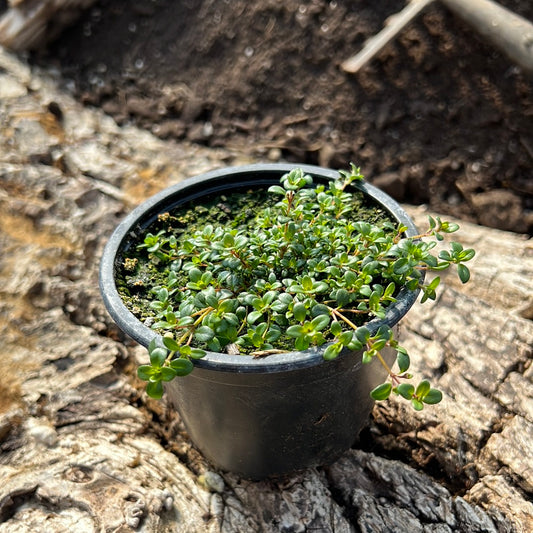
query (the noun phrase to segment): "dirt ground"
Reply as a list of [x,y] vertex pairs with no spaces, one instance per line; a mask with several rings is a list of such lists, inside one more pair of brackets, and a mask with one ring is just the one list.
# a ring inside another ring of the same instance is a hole
[[[32,59],[42,65],[59,67],[66,82],[84,103],[101,107],[121,124],[132,122],[147,128],[162,138],[190,140],[207,146],[237,148],[265,160],[289,160],[345,169],[351,160],[361,166],[366,177],[404,203],[428,203],[432,209],[490,226],[521,232],[533,233],[533,83],[517,67],[442,6],[434,4],[358,75],[345,74],[338,65],[359,50],[366,39],[381,29],[387,17],[403,8],[402,0],[349,1],[245,0],[100,0],[53,44]],[[533,3],[517,0],[500,0],[501,4],[533,21]]]

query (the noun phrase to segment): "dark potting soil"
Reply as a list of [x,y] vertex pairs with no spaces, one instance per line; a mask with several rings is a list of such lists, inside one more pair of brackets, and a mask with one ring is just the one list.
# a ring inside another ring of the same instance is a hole
[[[403,8],[402,0],[351,1],[327,0],[298,1],[198,0],[100,0],[48,50],[36,55],[35,60],[47,65],[56,64],[83,102],[101,107],[121,124],[132,122],[148,129],[163,138],[184,139],[214,147],[238,148],[261,159],[280,159],[344,169],[351,160],[361,167],[368,179],[400,201],[414,204],[427,203],[433,210],[494,227],[521,232],[533,232],[533,81],[438,2],[431,6],[355,77],[341,71],[339,64],[359,50],[366,39],[381,30],[387,17]],[[500,0],[501,4],[533,21],[533,3],[516,0]]]

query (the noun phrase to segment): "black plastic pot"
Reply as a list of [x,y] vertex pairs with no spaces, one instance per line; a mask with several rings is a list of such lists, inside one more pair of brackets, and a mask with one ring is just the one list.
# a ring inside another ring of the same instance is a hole
[[[176,407],[193,442],[204,455],[218,467],[254,479],[287,473],[308,467],[331,463],[352,445],[368,419],[373,404],[369,392],[386,378],[380,364],[361,365],[361,353],[345,351],[336,360],[325,362],[322,357],[324,346],[300,352],[276,354],[260,359],[239,355],[208,352],[205,358],[195,361],[195,370],[188,376],[165,384],[165,391],[172,405]],[[157,215],[189,201],[234,190],[264,187],[278,182],[281,176],[295,167],[303,168],[318,183],[338,177],[337,171],[312,166],[285,164],[258,164],[213,171],[184,181],[159,193],[138,207],[119,224],[106,246],[101,262],[100,287],[107,309],[119,327],[140,344],[147,346],[157,334],[142,324],[123,304],[115,284],[115,271],[125,251],[136,242]],[[401,207],[390,197],[369,184],[357,184],[359,188],[380,204],[408,229],[406,235],[417,235],[416,227]],[[393,328],[416,301],[417,293],[403,289],[383,320],[373,319],[366,326],[375,332],[383,322]],[[389,364],[394,360],[394,353],[388,352]]]

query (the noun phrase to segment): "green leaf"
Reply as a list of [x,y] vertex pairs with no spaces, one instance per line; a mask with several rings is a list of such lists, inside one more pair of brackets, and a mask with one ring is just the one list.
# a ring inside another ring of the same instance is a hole
[[278,185],[274,185],[270,187],[269,186],[268,192],[275,194],[281,195],[285,196],[287,191],[280,186]]
[[311,291],[313,288],[313,281],[311,277],[309,276],[304,276],[301,280],[301,285],[304,291],[307,292]]
[[200,342],[207,342],[211,340],[215,335],[215,333],[210,327],[206,326],[200,326],[195,330],[194,335],[196,339]]
[[158,300],[162,302],[166,302],[168,301],[169,293],[168,289],[163,287],[164,288],[160,288],[157,292],[157,296]]
[[423,403],[416,398],[413,397],[411,400],[411,404],[413,408],[417,411],[422,411],[424,406]]
[[336,337],[340,336],[342,332],[342,328],[341,324],[337,321],[333,321],[331,324],[330,329],[331,334],[335,337]]
[[442,399],[443,397],[442,392],[436,389],[431,388],[428,393],[427,393],[423,399],[423,402],[427,404],[435,404],[439,403]]
[[200,359],[206,356],[206,351],[198,348],[193,348],[190,353],[189,356],[190,358],[195,359]]
[[148,365],[140,365],[137,370],[137,374],[140,379],[145,381],[149,381],[152,376],[154,371],[152,366]]
[[395,291],[396,287],[394,283],[392,282],[387,285],[387,286],[384,293],[384,297],[389,298],[391,298],[393,295]]
[[339,355],[342,350],[343,346],[337,343],[336,343],[329,345],[325,350],[323,356],[324,360],[328,361],[334,359]]
[[167,350],[161,347],[157,347],[150,352],[150,362],[153,367],[161,367],[164,363],[168,354]]
[[262,317],[262,312],[260,311],[251,311],[247,316],[247,321],[249,324],[253,324]]
[[340,289],[336,291],[335,299],[339,307],[342,307],[346,305],[350,302],[350,293],[345,289]]
[[402,257],[394,262],[393,267],[394,273],[398,275],[406,274],[406,273],[410,271],[411,267],[410,267],[408,259]]
[[396,389],[397,393],[401,395],[404,399],[411,400],[415,391],[414,387],[412,384],[402,383]]
[[188,275],[189,273],[189,278],[192,282],[196,283],[201,280],[202,275],[202,271],[196,268],[193,268],[189,270]]
[[351,342],[349,343],[347,347],[351,350],[354,351],[358,351],[362,349],[363,348],[363,344],[358,341],[357,339],[353,338]]
[[370,337],[370,333],[368,329],[366,327],[362,326],[355,331],[355,334],[357,338],[362,344],[366,344],[366,343]]
[[315,331],[320,331],[329,326],[330,321],[330,317],[327,315],[319,315],[312,320],[311,323],[312,326]]
[[304,336],[300,336],[296,338],[295,345],[296,350],[301,351],[308,349],[310,345],[310,341],[308,337]]
[[372,343],[372,347],[374,351],[378,352],[382,350],[387,344],[388,341],[385,339],[378,339]]
[[379,401],[386,400],[390,396],[392,389],[391,383],[383,383],[372,390],[370,395],[374,400]]
[[180,350],[180,346],[174,338],[165,336],[163,338],[163,344],[172,352],[176,352]]
[[286,333],[288,336],[297,338],[301,337],[304,332],[303,327],[300,325],[292,325],[287,328]]
[[160,379],[163,381],[170,381],[176,377],[176,370],[172,368],[167,366],[161,368]]
[[[217,353],[221,352],[222,348],[221,344],[218,338],[214,336],[214,338],[210,340],[207,344],[207,347],[212,351]],[[192,358],[192,353],[191,356]]]
[[410,365],[410,358],[408,354],[408,353],[403,350],[398,349],[397,353],[397,357],[396,360],[401,374],[405,372],[409,369]]
[[170,366],[174,369],[176,376],[185,376],[189,374],[193,371],[194,367],[193,363],[189,359],[183,358],[179,358],[170,362]]
[[469,281],[470,277],[470,273],[469,268],[462,264],[458,264],[457,266],[458,272],[459,277],[462,283],[466,283]]
[[228,232],[229,233],[225,233],[222,239],[222,243],[224,247],[229,248],[230,248],[234,247],[235,243],[235,239],[233,235],[232,234]]
[[155,336],[150,342],[148,347],[148,351],[149,353],[151,352],[159,346],[158,341],[158,340]]
[[338,342],[344,346],[349,346],[351,342],[352,343],[354,336],[354,332],[352,331],[345,331],[339,335],[338,338]]
[[149,382],[146,387],[146,391],[148,395],[152,398],[156,399],[160,399],[163,395],[164,390],[161,381],[157,381],[155,382]]
[[300,303],[295,303],[293,307],[293,313],[295,320],[299,322],[303,322],[306,318],[307,312],[307,310],[304,304]]
[[362,359],[362,363],[364,364],[368,364],[373,361],[372,360],[376,353],[370,350],[367,350],[363,352]]
[[430,390],[430,385],[429,381],[426,380],[422,380],[418,385],[416,389],[416,396],[421,399],[423,398],[427,395]]

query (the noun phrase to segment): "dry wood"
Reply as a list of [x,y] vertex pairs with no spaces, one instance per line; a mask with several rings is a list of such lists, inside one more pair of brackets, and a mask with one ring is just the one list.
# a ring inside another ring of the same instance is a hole
[[396,14],[391,16],[386,20],[384,29],[374,36],[367,40],[362,50],[358,53],[342,63],[341,67],[344,71],[352,74],[356,73],[369,62],[390,42],[420,13],[430,4],[435,0],[410,0],[402,10]]
[[[528,532],[533,530],[533,474],[531,467],[533,432],[532,365],[533,323],[519,313],[523,301],[533,296],[533,257],[531,239],[465,223],[462,237],[478,248],[472,284],[465,289],[450,276],[444,279],[444,291],[438,303],[415,307],[403,325],[403,344],[423,358],[415,360],[418,371],[436,381],[446,394],[443,405],[416,415],[397,400],[377,407],[360,443],[330,467],[306,471],[281,479],[253,483],[213,469],[192,447],[176,415],[163,404],[146,399],[135,376],[136,364],[146,353],[120,335],[105,312],[97,288],[98,261],[105,241],[120,217],[142,198],[189,175],[217,166],[249,162],[237,154],[163,142],[132,127],[121,129],[99,112],[81,107],[41,73],[38,77],[24,64],[0,49],[0,67],[13,88],[23,88],[0,100],[0,336],[3,349],[0,400],[0,532],[186,532],[317,531],[342,533],[404,531]],[[63,110],[63,120],[52,129],[43,119],[52,100]],[[410,210],[422,227],[426,212],[419,208]]]
[[73,23],[83,11],[93,4],[96,0],[10,0],[9,8],[0,18],[0,44],[12,50],[18,51],[36,49],[53,39],[66,27]]
[[[452,11],[475,31],[527,72],[533,75],[533,23],[490,0],[440,0],[444,5]],[[362,50],[342,63],[341,67],[344,71],[354,74],[370,61],[428,5],[434,0],[411,0],[401,12],[389,18],[384,29],[366,42]]]

